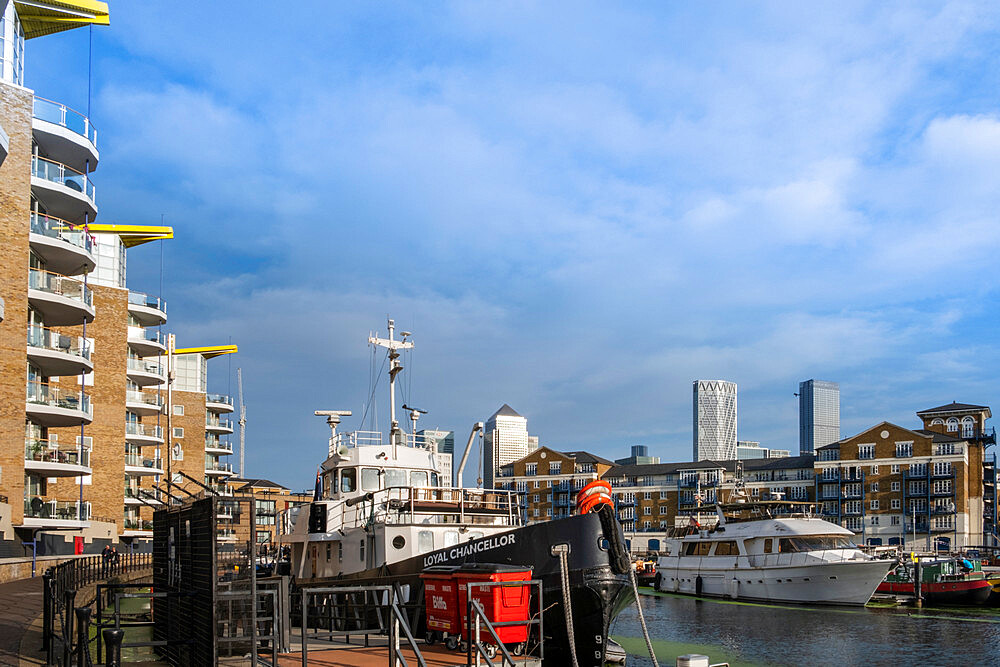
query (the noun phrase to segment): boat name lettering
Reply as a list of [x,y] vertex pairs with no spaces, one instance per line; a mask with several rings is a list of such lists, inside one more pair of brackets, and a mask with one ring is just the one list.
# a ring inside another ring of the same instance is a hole
[[488,538],[477,542],[471,542],[461,546],[457,546],[447,551],[428,555],[424,560],[424,568],[447,561],[467,557],[474,554],[514,544],[516,535],[510,534],[500,536]]

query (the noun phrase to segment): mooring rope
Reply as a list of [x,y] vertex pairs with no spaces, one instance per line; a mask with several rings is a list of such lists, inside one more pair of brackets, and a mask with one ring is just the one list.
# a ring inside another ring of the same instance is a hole
[[659,667],[651,642],[640,601],[637,582],[637,578],[634,567],[630,569],[630,578],[633,589],[637,609],[641,627],[648,651],[654,666]]
[[568,566],[568,545],[564,544],[559,544],[552,547],[553,552],[558,555],[560,564],[561,583],[563,602],[564,614],[566,626],[567,638],[569,642],[572,667],[578,667],[578,663],[575,644],[575,636],[573,626],[573,620],[570,596]]

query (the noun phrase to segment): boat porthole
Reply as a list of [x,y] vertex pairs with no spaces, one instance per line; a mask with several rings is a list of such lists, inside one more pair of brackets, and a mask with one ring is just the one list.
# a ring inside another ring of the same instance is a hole
[[829,579],[834,580],[838,579],[837,578],[836,576],[830,576]]
[[810,578],[806,577],[807,578],[804,578],[805,583],[806,582],[810,581]]
[[398,535],[392,539],[392,545],[397,549],[401,549],[405,546],[406,542],[405,537]]

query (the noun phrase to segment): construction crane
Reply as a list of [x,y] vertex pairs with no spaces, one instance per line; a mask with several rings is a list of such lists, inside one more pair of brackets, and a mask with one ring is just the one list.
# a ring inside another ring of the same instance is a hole
[[239,467],[241,479],[245,479],[245,435],[246,413],[243,395],[242,375],[241,368],[238,366],[237,373],[238,392],[239,404],[239,418],[238,422],[240,429],[240,456]]

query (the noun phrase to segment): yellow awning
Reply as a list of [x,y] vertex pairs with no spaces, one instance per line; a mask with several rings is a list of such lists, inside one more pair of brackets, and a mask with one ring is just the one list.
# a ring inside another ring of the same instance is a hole
[[91,224],[87,227],[92,234],[104,233],[117,234],[121,239],[124,245],[129,248],[152,241],[173,238],[173,227],[164,226],[123,225],[117,224]]
[[189,354],[201,354],[207,359],[226,354],[229,354],[238,352],[238,346],[234,345],[223,345],[219,346],[210,346],[175,349],[174,355]]
[[110,25],[109,11],[107,3],[94,0],[12,0],[25,33],[25,40],[93,24],[100,25]]

